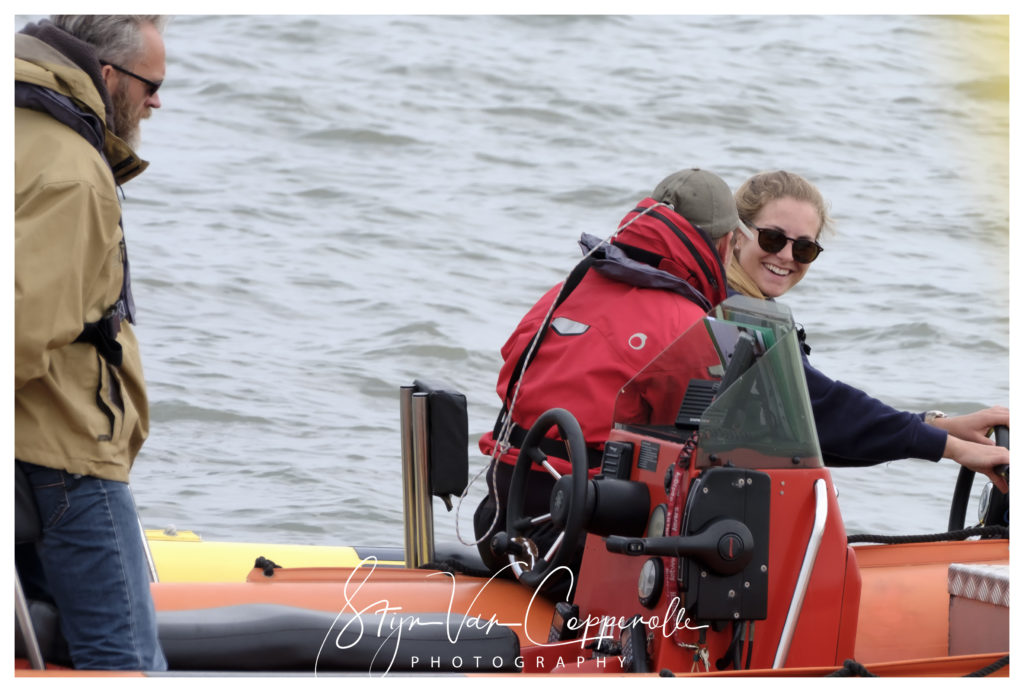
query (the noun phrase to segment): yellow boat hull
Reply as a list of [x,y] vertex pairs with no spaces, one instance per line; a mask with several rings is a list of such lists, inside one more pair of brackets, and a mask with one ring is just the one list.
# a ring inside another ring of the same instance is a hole
[[[146,535],[160,582],[245,582],[257,559],[263,557],[282,567],[356,567],[365,556],[367,551],[346,546],[330,546],[206,541],[193,531],[177,531],[172,533],[159,530],[147,530]],[[389,559],[378,557],[380,566],[404,566],[400,559]]]

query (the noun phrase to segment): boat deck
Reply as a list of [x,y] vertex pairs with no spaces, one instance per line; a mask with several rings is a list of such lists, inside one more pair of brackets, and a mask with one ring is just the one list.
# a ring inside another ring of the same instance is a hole
[[[854,546],[862,580],[862,586],[855,659],[866,666],[874,662],[942,657],[950,654],[950,613],[949,564],[973,564],[1008,565],[1008,541],[987,540],[950,543],[921,543],[902,545],[898,551],[889,546],[872,545]],[[1008,641],[1008,630],[1002,639]]]

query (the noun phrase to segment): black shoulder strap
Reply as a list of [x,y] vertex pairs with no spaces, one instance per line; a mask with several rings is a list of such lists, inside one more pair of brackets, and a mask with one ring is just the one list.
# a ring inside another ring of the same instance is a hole
[[[527,364],[527,354],[537,351],[547,331],[548,323],[546,319],[531,341],[527,348],[523,350],[512,374],[502,403],[502,407],[496,419],[493,435],[497,440],[509,411],[509,406],[515,385],[521,377]],[[551,310],[551,314],[557,309],[579,284],[588,270],[593,266],[595,259],[592,255],[588,255],[575,266],[566,279],[561,290],[556,298],[554,306]]]
[[105,127],[97,116],[78,107],[69,97],[42,86],[15,81],[15,107],[28,109],[46,113],[59,122],[69,127],[86,140],[103,155],[103,145],[105,137]]
[[[515,384],[521,377],[526,365],[527,354],[537,351],[547,332],[548,323],[545,321],[532,339],[530,345],[522,352],[510,379],[504,400],[502,412],[499,416],[499,421],[503,419],[509,401],[510,401]],[[591,254],[577,264],[566,279],[551,310],[551,314],[563,303],[579,284],[588,270],[593,266],[595,259]]]
[[[711,286],[718,289],[718,282],[713,271],[704,261],[697,249],[692,242],[680,228],[667,217],[660,213],[652,210],[647,212],[647,215],[659,220],[676,235],[689,251],[695,260]],[[633,211],[637,212],[644,211],[643,207],[638,207]]]
[[115,308],[111,308],[105,316],[96,322],[85,323],[83,330],[74,341],[92,344],[100,355],[109,363],[117,368],[123,363],[123,350],[116,338],[120,330],[120,319]]

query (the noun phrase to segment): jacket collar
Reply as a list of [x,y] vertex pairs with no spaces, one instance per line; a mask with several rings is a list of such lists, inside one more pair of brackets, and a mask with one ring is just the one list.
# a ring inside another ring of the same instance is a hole
[[651,198],[644,198],[622,220],[622,230],[615,236],[618,242],[635,247],[660,257],[655,267],[684,281],[700,294],[712,307],[726,298],[725,271],[713,240],[702,230],[692,225],[668,205],[660,204]]
[[705,311],[710,310],[713,306],[709,299],[695,287],[683,278],[647,263],[630,258],[624,249],[614,244],[607,243],[593,235],[583,233],[579,242],[585,254],[593,251],[594,267],[598,272],[610,279],[642,288],[655,288],[672,291],[693,301]]
[[[16,56],[35,62],[34,57],[41,57],[45,55],[56,64],[79,70],[85,74],[100,99],[103,110],[96,113],[106,117],[107,128],[112,130],[112,101],[102,77],[101,66],[94,47],[58,27],[48,20],[37,23],[29,23],[16,37]],[[31,48],[31,44],[20,39],[21,35],[32,37],[44,45]],[[75,90],[81,93],[70,94],[81,99],[84,89],[80,87]],[[25,50],[29,55],[21,55],[19,49]],[[44,51],[43,47],[49,47],[49,51]]]
[[103,153],[111,168],[116,184],[121,185],[142,173],[149,166],[127,144],[111,132],[112,110],[111,100],[100,72],[100,67],[94,48],[45,20],[37,24],[30,24],[15,36],[15,80],[45,88],[68,97],[82,108],[94,114],[106,125],[103,142]]

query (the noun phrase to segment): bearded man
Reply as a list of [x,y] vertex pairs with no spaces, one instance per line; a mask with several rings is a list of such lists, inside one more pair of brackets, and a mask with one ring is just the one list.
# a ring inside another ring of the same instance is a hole
[[73,666],[80,669],[166,670],[166,662],[159,643],[144,546],[128,481],[130,468],[148,433],[149,414],[138,344],[131,328],[135,313],[118,189],[148,166],[132,151],[139,143],[139,122],[162,104],[157,93],[166,73],[162,32],[166,19],[160,16],[60,15],[25,27],[15,38],[15,483],[26,482],[38,509],[42,532],[35,544],[17,547],[16,562],[27,596],[54,602]]

